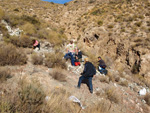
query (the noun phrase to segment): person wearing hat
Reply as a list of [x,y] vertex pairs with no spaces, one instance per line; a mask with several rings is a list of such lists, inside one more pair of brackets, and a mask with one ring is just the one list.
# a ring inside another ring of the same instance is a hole
[[105,74],[106,75],[107,74],[107,70],[104,68],[106,68],[106,64],[105,63],[103,59],[102,61],[102,59],[99,55],[98,60],[99,64],[98,69],[101,74]]
[[88,84],[90,92],[91,93],[93,93],[93,89],[92,80],[93,76],[96,74],[96,70],[94,66],[91,62],[89,62],[88,58],[86,58],[84,59],[85,65],[83,72],[83,73],[80,74],[83,76],[80,76],[77,87],[80,88],[82,81],[86,79],[88,80]]

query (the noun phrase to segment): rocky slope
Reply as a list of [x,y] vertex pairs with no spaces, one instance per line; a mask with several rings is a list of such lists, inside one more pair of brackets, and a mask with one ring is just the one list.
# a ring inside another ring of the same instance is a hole
[[[67,70],[65,71],[66,81],[62,82],[56,80],[52,78],[49,73],[53,72],[55,69],[46,67],[44,61],[42,65],[33,65],[31,57],[35,53],[41,56],[45,59],[45,54],[64,52],[64,45],[61,46],[62,49],[54,48],[54,45],[43,39],[41,41],[41,50],[33,52],[29,47],[24,49],[28,57],[28,64],[21,66],[5,66],[11,70],[13,77],[9,79],[0,86],[0,94],[4,93],[6,97],[14,91],[19,90],[19,81],[24,80],[28,81],[29,83],[36,82],[44,89],[45,94],[49,97],[49,94],[54,90],[63,88],[72,95],[76,96],[86,107],[86,109],[79,112],[83,113],[94,104],[95,105],[104,100],[104,111],[100,112],[119,113],[134,113],[138,112],[143,113],[148,113],[150,109],[148,105],[149,99],[147,102],[137,92],[146,87],[147,93],[150,93],[150,72],[149,68],[150,58],[150,11],[150,2],[147,0],[126,0],[122,1],[118,0],[74,0],[63,5],[44,2],[37,0],[0,0],[0,6],[6,13],[17,15],[26,15],[39,18],[44,21],[52,25],[63,29],[63,31],[69,39],[75,40],[78,46],[86,56],[88,56],[92,62],[96,64],[97,56],[101,55],[107,64],[108,76],[103,76],[99,72],[93,80],[95,94],[90,94],[87,87],[83,84],[80,90],[73,87],[77,84],[80,73],[83,69],[83,63],[81,67],[72,67],[69,62],[66,62],[67,66]],[[58,30],[48,26],[47,24],[45,29],[51,29]],[[17,29],[13,25],[12,31],[13,32]],[[6,25],[9,26],[10,22]],[[41,33],[45,34],[47,33],[43,32]],[[3,34],[0,37],[3,38]],[[96,111],[99,108],[95,108]]]

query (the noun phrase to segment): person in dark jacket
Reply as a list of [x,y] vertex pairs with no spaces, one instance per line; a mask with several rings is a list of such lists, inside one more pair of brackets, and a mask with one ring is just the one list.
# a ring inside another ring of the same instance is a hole
[[105,63],[103,59],[102,61],[102,59],[99,55],[98,60],[99,64],[98,69],[101,74],[105,74],[106,75],[107,74],[107,70],[104,68],[106,68],[106,64]]
[[85,65],[83,72],[83,73],[80,74],[83,76],[80,77],[78,83],[77,87],[80,88],[82,81],[86,79],[88,80],[88,84],[90,92],[91,93],[93,93],[93,89],[92,80],[93,76],[96,74],[96,70],[94,66],[91,62],[88,61],[88,58],[86,58],[84,59]]

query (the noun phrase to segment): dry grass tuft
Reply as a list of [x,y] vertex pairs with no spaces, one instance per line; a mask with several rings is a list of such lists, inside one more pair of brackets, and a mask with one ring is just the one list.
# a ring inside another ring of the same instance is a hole
[[0,7],[0,21],[4,16],[4,12]]
[[121,97],[120,96],[117,92],[116,88],[114,87],[110,87],[112,88],[106,88],[105,92],[107,96],[107,97],[111,102],[118,103],[121,101]]
[[9,69],[5,67],[0,67],[0,82],[4,82],[5,81],[11,77],[11,73]]
[[150,94],[147,94],[144,98],[144,100],[146,101],[146,105],[147,103],[150,107]]
[[122,81],[119,81],[119,85],[123,86],[128,87],[128,81],[126,80]]
[[65,70],[59,69],[61,68],[57,68],[53,70],[50,74],[50,76],[51,76],[56,80],[60,81],[61,82],[66,82],[66,75],[64,71]]
[[109,77],[104,76],[106,77],[102,76],[100,78],[100,82],[110,83],[109,82]]
[[59,67],[63,69],[67,69],[67,64],[66,66],[65,60],[61,59],[63,58],[63,53],[58,53],[60,52],[56,53],[46,54],[45,65],[50,68],[52,68]]
[[109,111],[111,104],[110,102],[104,99],[99,102],[99,103],[89,107],[90,108],[87,108],[85,113],[107,113],[111,112]]
[[1,45],[0,48],[0,64],[1,66],[10,65],[22,65],[26,63],[27,61],[27,56],[23,53],[25,52],[21,51],[12,45],[8,44],[10,45]]
[[32,59],[32,63],[35,65],[42,65],[43,64],[43,60],[44,60],[42,56],[37,54],[32,54],[31,59]]
[[50,98],[47,102],[46,106],[45,107],[45,111],[43,112],[47,112],[46,111],[50,113],[70,113],[68,112],[73,113],[79,113],[79,112],[81,109],[78,104],[74,103],[73,103],[70,101],[69,101],[68,97],[70,96],[70,92],[69,94],[65,89],[59,88],[58,89],[54,89],[50,95],[49,96]]

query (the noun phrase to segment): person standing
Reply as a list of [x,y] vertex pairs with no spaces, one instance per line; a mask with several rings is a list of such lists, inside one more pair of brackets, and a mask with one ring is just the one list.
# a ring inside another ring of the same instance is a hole
[[95,75],[96,74],[96,70],[94,66],[91,62],[89,62],[88,58],[86,58],[84,59],[85,65],[84,69],[82,74],[81,72],[82,77],[81,75],[78,82],[77,88],[80,88],[82,81],[86,79],[88,80],[88,86],[91,94],[92,92],[93,94],[93,90],[92,79]]

